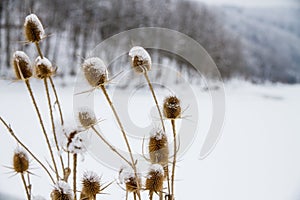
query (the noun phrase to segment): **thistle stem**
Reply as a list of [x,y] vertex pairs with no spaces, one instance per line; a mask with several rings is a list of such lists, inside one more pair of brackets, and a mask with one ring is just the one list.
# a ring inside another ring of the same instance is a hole
[[56,101],[55,101],[58,107],[60,117],[61,125],[65,124],[64,123],[62,112],[61,106],[59,101],[55,85],[51,76],[49,78],[53,92],[55,96]]
[[105,139],[97,130],[94,126],[91,127],[97,135],[98,136],[99,136],[102,141],[114,152],[127,163],[131,166],[133,165],[122,155]]
[[149,88],[151,92],[157,108],[160,118],[163,130],[165,133],[165,127],[164,125],[162,113],[159,107],[158,101],[155,94],[154,90],[148,75],[147,71],[145,71],[144,74],[144,76],[147,81]]
[[30,96],[32,100],[34,106],[37,114],[38,116],[39,122],[41,126],[42,130],[43,133],[46,140],[47,145],[49,150],[54,167],[56,175],[57,180],[59,180],[59,177],[57,169],[56,164],[54,157],[53,152],[51,148],[50,142],[46,132],[44,124],[38,107],[34,96],[30,85],[29,80],[25,80],[25,83],[30,94]]
[[132,162],[131,167],[132,167],[134,171],[135,177],[137,184],[137,192],[139,199],[141,199],[140,194],[140,187],[138,179],[137,171],[135,162],[133,156],[131,148],[128,140],[123,126],[120,119],[118,114],[110,98],[104,85],[101,85],[100,87],[102,90],[111,108],[116,119],[123,136],[124,139],[129,153],[130,154],[131,164]]
[[74,200],[75,200],[77,199],[76,194],[76,183],[77,167],[77,155],[75,152],[73,155],[73,184]]
[[[53,134],[56,147],[57,151],[60,152],[60,149],[58,143],[55,127],[54,121],[53,112],[52,108],[50,95],[47,81],[47,78],[44,78],[44,84],[46,92],[48,103],[49,110],[51,122]],[[61,155],[59,155],[60,160],[62,168],[62,172],[64,173],[64,163]],[[53,166],[55,167],[55,171],[58,171],[57,166]]]
[[14,133],[11,127],[0,117],[0,120],[4,125],[7,129],[8,131],[11,135],[17,142],[20,145],[32,156],[35,161],[36,159],[36,162],[38,162],[48,175],[53,183],[54,185],[55,183],[55,182],[51,174],[42,162],[27,148],[18,138]]
[[36,47],[39,55],[41,59],[43,59],[43,55],[40,48],[39,44],[40,43],[36,41],[35,44]]
[[27,199],[30,200],[31,199],[30,194],[28,190],[28,188],[25,180],[24,173],[20,173],[23,184],[26,192]]
[[175,169],[176,164],[177,152],[177,144],[176,135],[175,120],[173,119],[171,119],[172,128],[173,132],[173,137],[174,141],[173,146],[174,144],[174,154],[172,166],[172,175],[171,180],[172,188],[171,186],[172,190],[172,200],[173,200],[175,195],[174,194],[175,189],[174,186]]

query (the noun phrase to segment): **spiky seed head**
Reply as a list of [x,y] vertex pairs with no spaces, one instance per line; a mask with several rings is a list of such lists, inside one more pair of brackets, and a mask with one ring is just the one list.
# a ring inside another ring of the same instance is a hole
[[81,125],[85,128],[90,128],[92,126],[96,124],[97,120],[94,113],[90,108],[86,107],[82,107],[78,113],[78,118]]
[[26,39],[30,42],[39,42],[44,36],[44,30],[43,26],[38,17],[34,14],[30,14],[25,18],[24,29]]
[[[126,191],[131,192],[136,192],[138,188],[137,182],[135,176],[131,176],[133,177],[129,177],[126,181],[125,183],[126,187]],[[138,178],[139,185],[141,185],[141,180],[142,179]]]
[[40,56],[36,58],[34,68],[34,73],[36,78],[42,79],[47,78],[53,75],[55,71],[51,63],[48,59],[44,57],[42,59]]
[[154,193],[153,192],[157,193],[162,191],[163,189],[164,174],[164,170],[162,166],[159,164],[155,164],[151,165],[149,170],[145,185],[146,190],[149,190],[150,193]]
[[15,51],[13,55],[13,58],[12,63],[15,73],[17,79],[20,80],[25,80],[29,79],[32,75],[32,71],[31,62],[29,58],[26,54],[25,52],[21,51]]
[[27,171],[29,167],[29,162],[28,157],[26,153],[26,152],[21,149],[17,148],[14,153],[13,160],[13,168],[15,172],[19,173],[23,173]]
[[87,59],[83,62],[82,67],[84,74],[85,78],[89,84],[93,87],[99,87],[99,86],[104,84],[107,83],[108,79],[108,75],[107,68],[103,61],[99,58],[97,57],[93,57]]
[[168,144],[168,140],[166,135],[163,130],[159,129],[154,129],[151,134],[148,146],[149,153],[150,155],[150,159],[151,163],[158,163],[164,166],[168,164],[169,151]]
[[129,55],[131,58],[131,64],[134,70],[138,73],[143,73],[146,71],[147,71],[151,70],[151,66],[152,64],[151,58],[149,54],[144,48],[139,46],[136,46],[130,49],[132,50],[129,51]]
[[66,182],[62,181],[58,181],[53,190],[51,193],[51,199],[54,200],[73,200],[73,192],[69,185]]
[[171,119],[175,119],[180,117],[181,115],[181,111],[180,100],[175,96],[168,96],[164,101],[163,109],[164,115],[166,118]]
[[138,177],[138,182],[136,181],[136,177],[134,173],[131,168],[128,168],[124,167],[126,168],[121,168],[119,172],[119,179],[121,183],[125,183],[126,189],[126,191],[131,192],[137,192],[138,188],[137,182],[141,188],[141,179],[142,178]]
[[81,194],[81,199],[87,198],[88,199],[94,199],[95,196],[101,192],[100,183],[100,178],[96,173],[91,171],[88,171],[83,174],[82,184],[83,186]]

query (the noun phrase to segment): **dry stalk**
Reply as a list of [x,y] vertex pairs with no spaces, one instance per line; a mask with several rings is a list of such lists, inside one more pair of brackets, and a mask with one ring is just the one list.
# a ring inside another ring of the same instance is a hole
[[[120,119],[118,114],[110,98],[104,85],[100,85],[100,87],[104,94],[111,108],[116,119],[123,136],[124,139],[129,153],[130,155],[131,163],[131,167],[133,168],[135,176],[135,178],[137,181],[137,194],[139,199],[141,199],[140,192],[140,185],[138,179],[136,164],[134,160],[131,148],[128,140],[123,126]],[[134,192],[134,196],[136,199],[136,195]]]

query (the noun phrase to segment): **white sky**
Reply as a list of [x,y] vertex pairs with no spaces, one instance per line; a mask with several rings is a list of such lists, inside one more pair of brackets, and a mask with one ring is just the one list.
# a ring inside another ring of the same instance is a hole
[[208,4],[219,5],[231,5],[244,6],[253,7],[260,6],[258,7],[273,6],[300,6],[300,0],[195,0],[198,1],[203,2]]

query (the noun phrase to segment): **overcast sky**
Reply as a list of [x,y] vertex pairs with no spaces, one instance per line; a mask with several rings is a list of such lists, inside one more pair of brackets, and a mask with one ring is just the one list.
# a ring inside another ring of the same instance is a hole
[[300,0],[198,0],[196,1],[204,2],[208,4],[219,5],[235,5],[252,7],[253,6],[265,7],[266,6],[300,6]]

